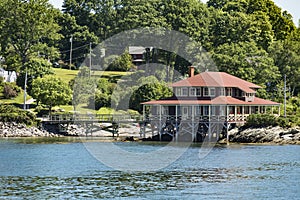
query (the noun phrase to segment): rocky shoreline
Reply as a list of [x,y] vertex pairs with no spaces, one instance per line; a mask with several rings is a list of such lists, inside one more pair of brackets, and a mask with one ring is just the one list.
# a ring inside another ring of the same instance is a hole
[[32,126],[33,127],[28,127],[24,124],[20,124],[13,122],[0,122],[0,137],[58,137],[62,136],[60,135],[46,131],[47,130],[42,130],[36,127]]
[[[245,129],[239,128],[235,128],[229,131],[229,143],[258,143],[265,144],[263,143],[282,144],[300,144],[300,127],[286,129],[279,127],[268,127],[264,128],[249,128]],[[54,131],[48,130],[42,130],[36,127],[28,127],[23,124],[18,124],[14,122],[6,123],[0,122],[0,137],[57,137],[70,136],[77,137],[82,136],[107,137],[111,137],[112,133],[107,131],[101,130],[92,133],[92,135],[88,134],[86,136],[84,127],[79,127],[75,125],[70,125],[67,132],[63,134],[58,133]],[[140,136],[138,127],[128,127],[126,128],[119,128],[119,137],[124,137],[137,138],[131,141],[138,139]],[[226,139],[222,139],[219,143],[227,143]]]
[[[255,128],[249,128],[245,129],[239,128],[235,128],[229,131],[229,142],[236,143],[263,143],[284,144],[300,144],[300,127],[285,129],[281,127],[277,126],[277,127]],[[227,140],[225,139],[224,139],[220,142],[224,142]]]
[[[77,137],[83,137],[87,136],[98,137],[112,137],[112,133],[108,131],[102,130],[93,130],[92,134],[90,133],[86,133],[86,128],[78,125],[72,125],[68,126],[68,128],[66,132],[59,132],[56,128],[52,127],[46,127],[40,128],[32,126],[33,127],[28,127],[24,124],[20,124],[13,122],[0,122],[0,138],[3,137],[62,137],[66,136]],[[139,128],[134,126],[129,126],[131,127],[120,127],[119,130],[119,137],[132,137],[137,138],[140,136],[139,132]]]

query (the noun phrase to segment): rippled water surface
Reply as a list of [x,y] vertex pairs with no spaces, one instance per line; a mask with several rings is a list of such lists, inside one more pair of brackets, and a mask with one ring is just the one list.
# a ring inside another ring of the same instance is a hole
[[[86,150],[85,145],[78,140],[70,138],[60,139],[0,139],[0,199],[59,199],[115,199],[121,197],[128,199],[260,199],[300,199],[300,146],[287,145],[281,146],[242,145],[218,146],[214,147],[208,155],[200,160],[198,156],[201,145],[192,145],[178,160],[162,170],[151,172],[122,172],[109,168],[97,160]],[[129,151],[144,152],[151,151],[161,148],[165,144],[157,143],[116,143],[119,147]],[[99,141],[88,141],[100,143]]]

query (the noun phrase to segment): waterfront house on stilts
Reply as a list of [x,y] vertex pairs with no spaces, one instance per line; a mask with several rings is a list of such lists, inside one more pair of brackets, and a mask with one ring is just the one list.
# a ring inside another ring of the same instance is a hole
[[172,97],[160,100],[151,101],[143,103],[143,113],[148,125],[141,128],[143,134],[148,126],[153,136],[160,140],[191,141],[203,141],[205,137],[211,141],[219,139],[226,136],[229,128],[238,124],[244,124],[248,116],[251,114],[267,113],[276,115],[280,115],[280,104],[272,101],[259,98],[255,96],[257,89],[262,87],[236,77],[224,72],[204,72],[194,76],[194,67],[190,68],[189,78],[173,83],[172,86],[174,94]]

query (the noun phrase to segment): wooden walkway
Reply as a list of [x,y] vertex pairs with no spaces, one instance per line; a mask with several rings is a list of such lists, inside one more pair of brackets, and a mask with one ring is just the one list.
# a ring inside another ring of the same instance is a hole
[[51,115],[43,116],[42,120],[44,123],[53,124],[63,124],[84,123],[139,123],[143,121],[143,116],[141,115],[133,115],[121,114],[123,115],[117,114],[100,114],[102,115],[96,114],[97,115],[91,114],[58,114],[56,115]]

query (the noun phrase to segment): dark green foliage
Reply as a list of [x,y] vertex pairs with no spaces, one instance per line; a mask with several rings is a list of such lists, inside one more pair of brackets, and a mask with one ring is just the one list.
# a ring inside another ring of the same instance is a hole
[[128,71],[133,67],[131,55],[130,55],[127,50],[125,53],[118,57],[114,59],[112,63],[110,63],[107,69],[109,71]]
[[[102,107],[110,107],[111,101],[111,95],[106,93],[103,93],[99,91],[95,93],[95,99],[91,98],[90,101],[93,101],[94,99],[95,106],[95,110],[99,110]],[[93,102],[90,102],[90,104],[91,106]]]
[[299,126],[300,124],[299,116],[291,115],[289,115],[286,117],[283,116],[277,117],[273,115],[263,114],[251,114],[247,119],[247,121],[243,128],[261,128],[271,126],[279,126],[285,128],[289,128],[295,126]]
[[133,93],[130,100],[130,108],[136,110],[137,110],[140,112],[142,111],[142,107],[141,103],[146,102],[152,100],[156,100],[172,96],[174,94],[173,93],[170,88],[167,87],[166,84],[157,82],[158,83],[148,83],[143,85],[133,92]]
[[246,124],[243,126],[246,127],[260,128],[262,127],[275,126],[277,125],[277,121],[275,116],[274,115],[260,114],[253,114],[249,116],[248,116]]
[[23,110],[11,105],[0,105],[0,121],[3,122],[11,122],[22,123],[28,125],[33,125],[36,121],[36,119],[35,114],[29,111],[27,111]]
[[3,92],[4,98],[8,99],[16,97],[20,93],[21,89],[21,88],[16,85],[15,83],[11,83],[5,82],[3,85]]

